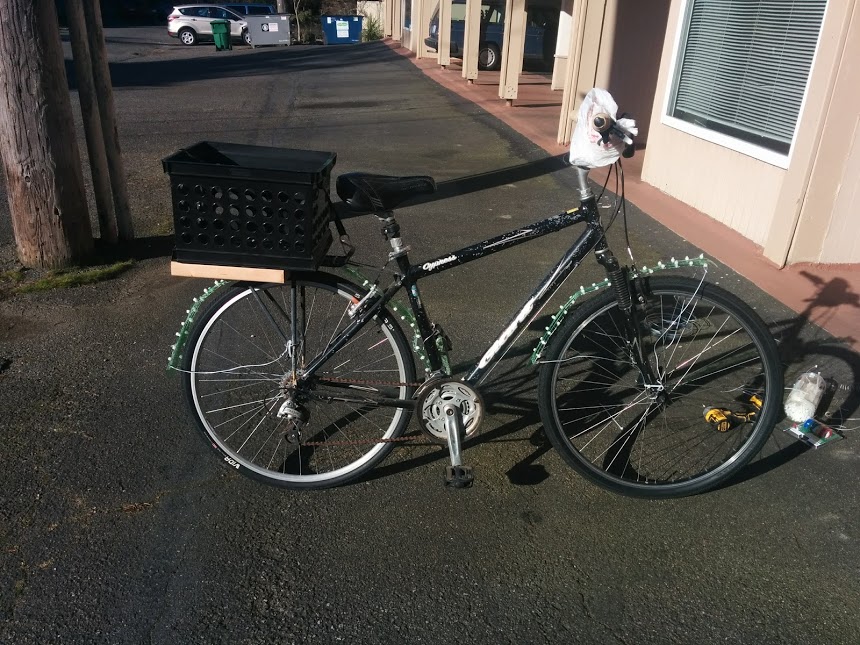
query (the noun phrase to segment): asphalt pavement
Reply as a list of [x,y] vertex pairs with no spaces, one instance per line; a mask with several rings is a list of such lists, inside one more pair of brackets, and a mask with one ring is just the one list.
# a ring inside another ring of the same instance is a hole
[[[782,420],[761,456],[727,487],[672,502],[634,500],[604,492],[571,472],[544,441],[535,407],[535,372],[525,364],[547,318],[523,335],[483,390],[490,414],[465,455],[477,474],[474,487],[457,492],[442,486],[447,451],[422,442],[401,446],[363,481],[332,490],[300,493],[271,488],[234,474],[199,437],[182,400],[179,376],[165,371],[169,348],[190,301],[207,282],[169,277],[172,206],[160,159],[201,139],[338,152],[335,174],[359,170],[397,175],[433,175],[440,193],[397,212],[413,258],[431,258],[576,206],[570,170],[479,108],[444,90],[383,44],[216,50],[210,44],[186,49],[157,27],[107,30],[122,145],[138,240],[121,252],[136,259],[132,270],[105,284],[9,297],[0,302],[0,440],[3,468],[0,513],[0,642],[5,643],[504,643],[856,643],[860,632],[860,522],[856,511],[860,455],[852,429],[844,440],[811,451],[788,436]],[[454,341],[453,362],[463,372],[478,358],[572,238],[561,232],[422,282],[425,304]],[[789,383],[802,370],[818,365],[837,384],[826,404],[849,427],[857,424],[859,357],[727,269],[715,267],[708,276],[753,304],[780,340]],[[641,264],[699,251],[632,207],[629,216],[631,246]],[[386,251],[374,217],[345,221],[362,261],[378,263]],[[15,265],[5,199],[0,207],[0,267]],[[588,262],[568,291],[601,279],[598,265]],[[618,248],[624,248],[620,219],[611,232]]]

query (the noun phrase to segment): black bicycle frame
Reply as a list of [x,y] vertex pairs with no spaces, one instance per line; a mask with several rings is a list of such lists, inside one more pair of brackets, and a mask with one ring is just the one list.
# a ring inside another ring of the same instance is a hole
[[359,330],[382,309],[401,287],[405,287],[432,370],[441,370],[442,360],[435,343],[434,327],[422,303],[417,283],[421,279],[453,268],[580,223],[586,223],[586,228],[553,268],[541,282],[464,379],[469,384],[479,384],[542,309],[565,280],[581,263],[588,254],[597,247],[605,248],[606,244],[594,197],[582,201],[580,208],[568,211],[533,224],[475,244],[418,265],[411,265],[405,254],[397,258],[402,275],[364,310],[359,312],[348,326],[304,370],[300,380],[309,379],[331,356],[352,339]]

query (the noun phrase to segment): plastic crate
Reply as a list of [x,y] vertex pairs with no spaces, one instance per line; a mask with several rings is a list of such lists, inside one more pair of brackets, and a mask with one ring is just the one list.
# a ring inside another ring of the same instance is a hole
[[175,229],[175,260],[186,263],[300,270],[315,270],[331,244],[329,193],[332,169],[336,160],[335,153],[203,141],[163,159],[164,170],[170,177]]

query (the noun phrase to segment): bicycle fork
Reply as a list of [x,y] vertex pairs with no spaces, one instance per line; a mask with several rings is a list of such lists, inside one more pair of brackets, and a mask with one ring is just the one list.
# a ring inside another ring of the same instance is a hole
[[631,359],[641,374],[644,388],[655,393],[655,399],[659,396],[662,403],[667,402],[667,396],[657,375],[655,375],[647,358],[643,352],[642,334],[638,311],[634,303],[628,273],[620,264],[603,239],[595,251],[596,259],[604,268],[613,290],[619,308],[624,314],[625,333],[628,353]]

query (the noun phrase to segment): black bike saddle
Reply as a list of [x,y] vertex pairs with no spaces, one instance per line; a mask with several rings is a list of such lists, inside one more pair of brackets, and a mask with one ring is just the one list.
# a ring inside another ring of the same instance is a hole
[[361,213],[390,211],[405,201],[418,195],[435,193],[437,184],[432,177],[424,176],[397,177],[357,172],[340,175],[336,182],[336,190],[338,195],[351,211]]

